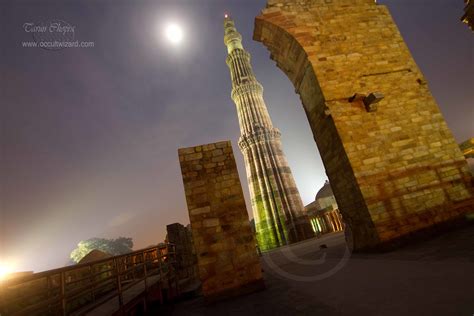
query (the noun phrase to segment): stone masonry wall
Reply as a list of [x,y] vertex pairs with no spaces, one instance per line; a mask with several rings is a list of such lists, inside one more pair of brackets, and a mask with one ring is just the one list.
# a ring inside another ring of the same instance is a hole
[[[271,53],[271,57],[291,80],[300,96],[344,220],[352,232],[355,249],[372,248],[404,238],[413,233],[463,218],[464,214],[473,211],[473,195],[470,175],[466,162],[429,90],[427,83],[412,57],[386,7],[371,0],[269,0],[267,6],[255,20],[254,39],[263,43]],[[349,98],[355,94],[367,95],[378,91],[385,96],[377,105],[377,109],[367,109],[361,97],[350,103]]]
[[175,223],[167,225],[167,241],[175,245],[177,266],[176,266],[178,278],[180,282],[180,287],[186,286],[198,280],[199,276],[198,277],[197,259],[192,239],[191,232],[184,226],[178,223]]
[[247,211],[240,181],[230,141],[225,141],[206,145],[179,149],[179,157],[194,242],[198,260],[199,273],[202,284],[203,294],[208,297],[230,296],[262,288],[263,284],[260,262],[256,252],[256,242],[251,230]]

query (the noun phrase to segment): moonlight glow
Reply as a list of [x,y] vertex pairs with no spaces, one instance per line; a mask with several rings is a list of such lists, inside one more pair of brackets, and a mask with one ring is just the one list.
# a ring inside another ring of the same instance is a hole
[[170,42],[174,44],[179,44],[181,41],[182,43],[183,35],[183,31],[181,27],[179,25],[175,24],[169,24],[166,28],[165,33],[166,37]]

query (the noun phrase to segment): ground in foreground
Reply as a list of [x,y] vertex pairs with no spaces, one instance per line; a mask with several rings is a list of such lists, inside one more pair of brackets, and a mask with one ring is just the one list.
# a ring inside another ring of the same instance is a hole
[[265,254],[261,258],[267,290],[209,305],[201,298],[181,302],[160,311],[156,310],[152,311],[152,315],[165,312],[171,315],[292,315],[474,315],[474,227],[471,226],[448,233],[428,241],[420,242],[391,252],[378,254],[347,254],[343,236],[340,232],[276,250]]

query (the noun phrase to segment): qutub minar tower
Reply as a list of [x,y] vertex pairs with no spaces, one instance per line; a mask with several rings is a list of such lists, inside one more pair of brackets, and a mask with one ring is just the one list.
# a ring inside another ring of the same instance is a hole
[[263,98],[263,87],[256,79],[250,63],[250,54],[242,47],[242,35],[237,31],[232,19],[226,13],[224,23],[225,31],[224,42],[227,47],[228,55],[226,62],[230,70],[233,90],[231,96],[236,105],[241,133],[239,141],[239,146],[244,156],[258,243],[261,250],[267,250],[308,238],[313,235],[306,217],[303,212],[304,207],[290,169],[280,141],[280,132],[273,125]]

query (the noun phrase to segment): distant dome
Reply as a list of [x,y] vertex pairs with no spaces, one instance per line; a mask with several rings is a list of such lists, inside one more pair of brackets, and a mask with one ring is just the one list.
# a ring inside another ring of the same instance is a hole
[[332,189],[330,185],[329,181],[326,181],[324,185],[318,192],[316,195],[315,200],[317,200],[323,198],[334,196]]

